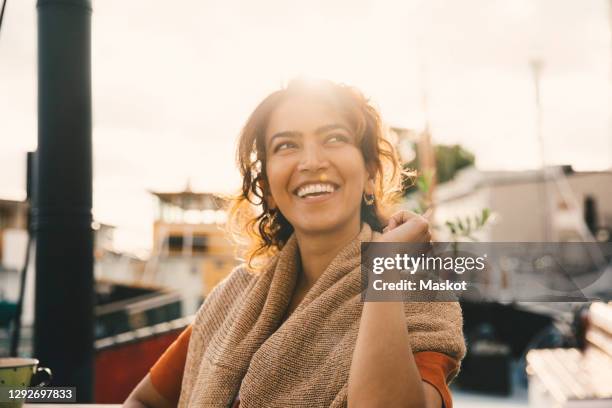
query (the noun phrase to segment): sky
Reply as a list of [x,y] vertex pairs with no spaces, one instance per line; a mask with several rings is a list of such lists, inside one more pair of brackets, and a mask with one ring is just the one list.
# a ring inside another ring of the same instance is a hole
[[[549,164],[565,163],[586,171],[612,168],[611,38],[608,0],[312,0],[308,2],[281,0],[184,0],[178,3],[158,0],[93,0],[92,29],[92,62],[94,173],[94,215],[96,220],[118,226],[115,235],[117,249],[143,254],[152,246],[153,199],[147,191],[177,191],[189,184],[196,191],[231,192],[240,185],[234,162],[235,139],[250,112],[263,97],[298,75],[325,78],[359,87],[378,106],[387,124],[421,130],[428,120],[435,143],[460,143],[476,154],[476,165],[482,169],[522,170],[541,165],[536,134],[533,75],[530,60],[542,60],[541,89],[545,161]],[[25,198],[25,155],[37,146],[36,79],[36,0],[8,0],[0,38],[0,198],[21,199]]]

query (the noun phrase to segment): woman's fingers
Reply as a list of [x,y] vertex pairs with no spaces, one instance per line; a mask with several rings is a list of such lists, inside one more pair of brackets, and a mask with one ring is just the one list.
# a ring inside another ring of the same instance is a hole
[[398,224],[397,219],[397,214],[394,214],[390,219],[388,225],[387,224],[387,229],[391,230],[395,228]]
[[404,213],[405,213],[405,211],[401,211],[392,215],[389,220],[387,225],[383,231],[386,232],[394,229],[398,226],[405,222],[406,217]]
[[419,217],[416,213],[409,211],[405,210],[397,212],[390,217],[388,224],[386,228],[389,230],[391,230],[404,223],[415,216]]
[[390,219],[387,227],[383,230],[384,234],[380,237],[379,241],[386,242],[429,242],[431,239],[431,235],[429,229],[429,222],[424,217],[408,211],[403,211],[393,215]]
[[429,228],[427,231],[418,238],[418,242],[426,243],[431,241],[432,237]]

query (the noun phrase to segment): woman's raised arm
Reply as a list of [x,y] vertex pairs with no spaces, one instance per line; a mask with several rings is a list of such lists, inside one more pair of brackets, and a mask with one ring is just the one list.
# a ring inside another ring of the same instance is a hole
[[[411,349],[408,331],[406,327],[403,302],[365,302],[363,309],[349,377],[348,390],[348,406],[352,408],[357,407],[397,407],[440,408],[442,404],[441,396],[435,388],[422,381]],[[401,212],[392,217],[384,234],[377,240],[384,242],[430,242],[429,224],[426,219],[408,212]]]

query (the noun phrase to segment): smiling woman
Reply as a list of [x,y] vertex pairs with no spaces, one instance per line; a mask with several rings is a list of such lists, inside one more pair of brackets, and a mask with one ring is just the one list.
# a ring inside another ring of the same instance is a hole
[[[242,190],[231,210],[230,233],[240,241],[246,232],[250,237],[246,257],[250,266],[256,266],[258,255],[264,260],[281,248],[300,223],[308,230],[317,230],[317,223],[325,222],[321,217],[338,222],[345,222],[347,217],[359,217],[376,231],[381,231],[391,207],[398,195],[402,170],[392,146],[385,138],[382,122],[377,111],[357,89],[325,81],[294,80],[284,89],[273,93],[263,100],[249,118],[239,141],[237,159],[243,178]],[[319,202],[313,197],[295,197],[298,188],[324,181],[333,189],[326,211],[305,204]],[[290,223],[290,213],[297,213],[301,216]],[[261,212],[254,217],[253,206],[261,206]],[[274,181],[286,177],[284,188]],[[275,200],[280,200],[285,209],[280,211]],[[316,219],[308,216],[317,212]]]
[[295,81],[266,98],[250,116],[239,139],[237,160],[244,182],[229,214],[230,231],[245,251],[247,263],[238,267],[212,291],[198,312],[195,321],[164,354],[126,401],[127,406],[287,407],[377,407],[452,407],[448,384],[457,373],[465,348],[463,340],[461,311],[457,303],[362,303],[361,298],[360,247],[363,241],[410,242],[430,242],[428,221],[414,213],[402,212],[387,217],[400,181],[400,168],[392,146],[386,141],[380,116],[361,93],[352,88],[324,81],[316,82]]

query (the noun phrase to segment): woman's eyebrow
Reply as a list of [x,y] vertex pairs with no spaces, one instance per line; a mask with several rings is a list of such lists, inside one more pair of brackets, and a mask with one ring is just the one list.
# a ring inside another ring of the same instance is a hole
[[275,138],[287,137],[290,138],[297,138],[301,136],[301,132],[291,131],[283,131],[273,135],[270,139],[268,143],[268,146],[272,144]]
[[[320,127],[315,130],[315,134],[319,135],[332,130],[338,129],[342,129],[350,133],[351,131],[345,125],[339,124],[331,124],[325,125]],[[302,133],[297,131],[283,131],[275,134],[269,139],[268,145],[272,144],[275,138],[280,138],[284,137],[293,138],[297,138],[302,136]]]
[[328,124],[330,125],[325,125],[320,127],[316,129],[315,133],[317,134],[321,134],[332,130],[338,129],[342,129],[350,133],[351,133],[350,129],[349,129],[345,126],[341,124]]

